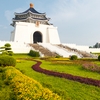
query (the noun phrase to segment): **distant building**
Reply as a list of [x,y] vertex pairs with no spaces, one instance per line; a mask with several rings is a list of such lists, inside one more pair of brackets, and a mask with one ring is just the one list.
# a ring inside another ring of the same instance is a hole
[[13,23],[11,24],[14,28],[14,29],[11,33],[11,39],[9,40],[16,42],[31,43],[35,43],[39,42],[41,43],[45,43],[60,44],[60,41],[57,29],[57,27],[55,27],[51,24],[49,22],[50,18],[47,18],[45,13],[40,13],[34,9],[33,4],[30,4],[30,8],[27,10],[21,13],[15,13],[15,18],[12,19]]

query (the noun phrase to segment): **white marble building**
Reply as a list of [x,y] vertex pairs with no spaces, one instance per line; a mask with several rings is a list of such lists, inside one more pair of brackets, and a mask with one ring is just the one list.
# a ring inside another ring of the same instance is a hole
[[9,40],[16,42],[31,43],[35,43],[39,42],[41,43],[45,43],[60,44],[60,41],[57,29],[57,27],[55,27],[51,24],[49,22],[50,18],[47,18],[45,13],[40,13],[36,11],[33,7],[33,4],[30,4],[30,8],[27,10],[21,13],[15,13],[15,18],[12,19],[13,23],[11,24],[14,28],[14,29],[11,33],[11,39]]
[[[12,19],[12,21],[13,21],[11,25],[15,28],[14,29],[11,33],[11,36],[10,41],[0,41],[0,47],[4,46],[7,43],[11,44],[12,49],[14,53],[29,53],[30,50],[34,48],[30,47],[29,43],[37,43],[43,46],[48,49],[57,53],[62,56],[63,55],[65,57],[69,57],[69,55],[73,55],[73,53],[75,54],[75,52],[69,52],[70,51],[66,52],[68,51],[65,52],[64,48],[56,47],[55,43],[56,44],[61,44],[65,46],[67,46],[72,49],[76,49],[80,51],[84,51],[90,53],[90,52],[95,53],[100,53],[100,48],[89,48],[89,46],[78,45],[74,44],[62,43],[60,43],[60,39],[58,33],[57,27],[55,27],[51,24],[49,22],[50,18],[47,18],[45,13],[40,13],[35,10],[32,3],[31,5],[30,3],[30,8],[27,10],[21,13],[15,13],[15,18]],[[79,56],[78,53],[77,55]],[[52,45],[53,43],[53,47]],[[55,44],[55,48],[54,46]]]

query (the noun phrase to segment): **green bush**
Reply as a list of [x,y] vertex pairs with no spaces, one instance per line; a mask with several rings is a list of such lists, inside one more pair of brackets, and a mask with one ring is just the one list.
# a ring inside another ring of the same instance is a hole
[[0,48],[1,49],[5,49],[5,46],[1,47]]
[[8,54],[11,56],[14,54],[13,51],[8,51]]
[[7,47],[11,47],[12,46],[8,43],[7,43],[3,46]]
[[70,60],[77,60],[77,56],[76,55],[72,55],[70,58]]
[[2,55],[8,55],[8,51],[3,50],[2,53]]
[[40,56],[39,52],[31,50],[30,49],[29,55],[33,57],[40,57]]
[[4,65],[3,64],[2,60],[0,60],[0,66]]
[[1,53],[2,51],[2,55],[8,55],[12,56],[13,55],[13,51],[10,50],[12,49],[10,44],[8,43],[7,43],[2,47],[0,47],[1,50],[0,51]]
[[16,60],[12,57],[7,55],[3,55],[1,56],[0,57],[0,66],[4,66],[2,67],[9,66],[15,66],[16,64]]
[[5,51],[6,49],[7,51],[12,49],[9,47],[5,47]]
[[99,54],[98,59],[100,62],[100,56]]
[[54,58],[60,58],[62,56],[58,55]]
[[8,55],[12,56],[13,55],[13,51],[9,51],[3,50],[2,53],[2,55]]
[[6,51],[11,50],[11,45],[8,43],[7,43],[3,46],[5,46],[5,50],[8,50]]
[[0,68],[0,72],[3,72],[3,70],[1,66]]

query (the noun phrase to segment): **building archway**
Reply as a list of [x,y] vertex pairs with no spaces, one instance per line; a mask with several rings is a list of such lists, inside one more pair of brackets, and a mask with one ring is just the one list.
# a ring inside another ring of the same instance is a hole
[[42,36],[41,32],[37,31],[35,33],[34,31],[33,38],[33,43],[42,42]]

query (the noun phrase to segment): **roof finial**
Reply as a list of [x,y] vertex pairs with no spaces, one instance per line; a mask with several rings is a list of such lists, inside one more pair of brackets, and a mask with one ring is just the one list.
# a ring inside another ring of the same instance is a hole
[[33,8],[34,5],[31,3],[30,4],[30,8]]

